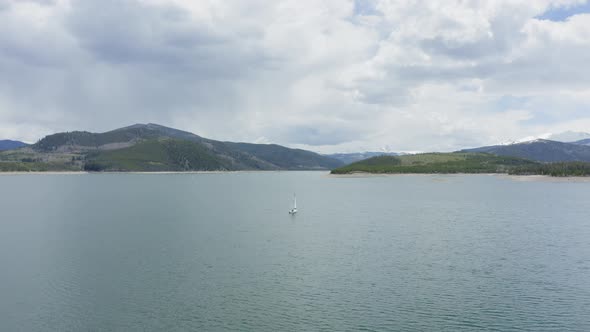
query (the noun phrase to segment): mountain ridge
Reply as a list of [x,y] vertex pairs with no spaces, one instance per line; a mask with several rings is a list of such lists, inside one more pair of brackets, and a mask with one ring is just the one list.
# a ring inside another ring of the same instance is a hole
[[140,123],[100,133],[93,133],[85,131],[62,132],[49,135],[19,152],[0,154],[0,169],[7,169],[10,165],[5,162],[19,163],[19,169],[38,163],[61,163],[64,168],[97,171],[184,171],[219,170],[223,171],[238,170],[312,170],[331,169],[343,165],[340,161],[309,151],[289,148],[274,144],[263,144],[224,142],[205,138],[192,133],[151,123],[145,124]]

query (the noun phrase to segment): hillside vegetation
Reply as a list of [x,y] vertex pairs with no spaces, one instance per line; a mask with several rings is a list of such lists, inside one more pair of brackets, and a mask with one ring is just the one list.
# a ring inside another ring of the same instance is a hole
[[122,144],[124,148],[130,144],[134,144],[140,141],[145,140],[161,138],[171,138],[194,141],[201,141],[202,138],[194,134],[153,124],[138,124],[102,133],[92,133],[84,131],[78,131],[59,133],[48,135],[32,146],[34,150],[43,152],[64,151],[83,151],[100,149],[107,150],[119,148]]
[[[319,169],[326,168],[330,169],[342,166],[344,163],[336,159],[319,155],[313,152],[299,149],[292,149],[274,144],[260,144],[240,143],[224,142],[229,148],[239,152],[254,156],[262,160],[264,160],[276,166],[281,169],[297,170],[298,169]],[[322,158],[322,166],[314,167],[307,166],[317,162],[319,156]]]
[[344,165],[340,161],[308,151],[283,147],[278,145],[223,142],[209,139],[187,132],[154,124],[138,124],[103,133],[94,133],[79,131],[60,133],[47,136],[31,146],[9,151],[0,152],[0,171],[86,170],[91,171],[200,171],[223,170],[299,170],[330,169]]
[[556,162],[558,163],[537,164],[524,167],[516,167],[509,170],[509,174],[518,175],[545,175],[557,177],[580,176],[590,176],[590,163],[586,162]]
[[48,172],[53,171],[57,172],[74,171],[80,171],[81,169],[79,166],[73,163],[47,162],[0,162],[0,172]]
[[333,170],[332,174],[370,173],[383,174],[425,173],[427,174],[480,173],[534,174],[558,176],[583,176],[590,175],[590,163],[572,163],[545,164],[517,157],[500,156],[484,153],[434,153],[400,156],[380,156],[358,162]]
[[88,154],[84,168],[88,171],[188,171],[201,170],[205,171],[224,170],[231,170],[232,166],[230,162],[214,155],[207,149],[198,143],[187,141],[168,139],[157,140],[155,139],[141,142],[131,147],[109,151],[101,151]]
[[577,161],[590,162],[590,146],[581,144],[567,143],[539,139],[539,140],[507,145],[488,146],[479,148],[463,150],[459,152],[474,152],[489,153],[497,155],[519,157],[541,162],[562,162]]

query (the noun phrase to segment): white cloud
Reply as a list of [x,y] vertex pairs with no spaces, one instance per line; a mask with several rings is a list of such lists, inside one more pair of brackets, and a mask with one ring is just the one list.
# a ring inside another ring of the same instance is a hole
[[356,1],[259,1],[104,0],[0,1],[0,136],[31,141],[54,131],[79,129],[101,131],[137,122],[156,122],[189,130],[206,137],[227,140],[271,142],[326,152],[388,149],[395,150],[449,150],[494,143],[566,129],[590,131],[588,119],[590,72],[586,63],[590,55],[590,16],[579,14],[559,23],[535,18],[549,9],[578,4],[584,1],[517,0],[473,1],[366,0],[361,11]]

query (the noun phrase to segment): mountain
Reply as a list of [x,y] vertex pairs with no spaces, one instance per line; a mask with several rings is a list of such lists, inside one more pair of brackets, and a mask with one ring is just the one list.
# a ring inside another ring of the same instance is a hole
[[568,143],[573,142],[574,142],[586,139],[590,139],[590,133],[582,132],[567,131],[561,133],[555,134],[551,134],[546,137],[545,137],[548,141],[549,140]]
[[337,159],[341,161],[346,164],[350,164],[354,162],[374,157],[383,155],[396,156],[400,154],[392,152],[359,152],[357,153],[341,153],[331,154],[325,155],[331,158]]
[[260,144],[242,143],[224,142],[223,144],[234,151],[254,156],[259,159],[270,163],[282,169],[292,169],[315,168],[330,169],[342,166],[342,162],[334,158],[323,156],[313,152],[299,149],[293,149],[274,144]]
[[8,153],[0,154],[0,169],[15,169],[44,170],[62,167],[69,170],[76,169],[84,169],[92,171],[152,171],[271,170],[299,170],[330,169],[343,165],[340,161],[308,151],[283,147],[278,145],[223,142],[204,138],[189,132],[154,124],[138,124],[102,133],[93,133],[82,131],[59,133],[47,136],[31,146],[16,153]]
[[0,151],[11,150],[16,149],[27,146],[29,144],[24,143],[24,142],[9,140],[0,140]]
[[527,142],[508,145],[503,145],[489,146],[471,149],[465,149],[458,152],[481,152],[504,156],[510,156],[523,158],[543,162],[552,162],[579,161],[590,162],[590,146],[539,139]]
[[130,126],[102,133],[92,133],[84,131],[79,131],[59,133],[47,136],[32,146],[34,150],[42,152],[77,152],[93,150],[113,150],[132,146],[142,140],[162,138],[172,138],[197,142],[203,142],[204,139],[194,134],[187,132],[154,124],[136,124]]

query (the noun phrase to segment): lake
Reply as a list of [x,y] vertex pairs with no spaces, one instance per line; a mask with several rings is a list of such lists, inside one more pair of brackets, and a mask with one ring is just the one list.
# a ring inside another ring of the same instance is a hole
[[[423,175],[338,177],[322,172],[246,172],[214,174],[93,174],[71,175],[0,175],[0,330],[7,331],[470,331],[590,331],[590,182],[482,175]],[[288,213],[296,192],[299,213],[292,217]]]

